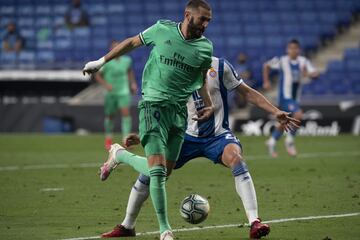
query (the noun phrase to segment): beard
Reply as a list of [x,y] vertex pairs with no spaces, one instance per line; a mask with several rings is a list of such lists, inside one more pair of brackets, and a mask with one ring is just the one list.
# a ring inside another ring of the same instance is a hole
[[194,22],[194,17],[191,17],[191,18],[188,25],[188,30],[190,34],[191,37],[194,38],[200,38],[204,32],[205,29],[202,27],[197,26]]

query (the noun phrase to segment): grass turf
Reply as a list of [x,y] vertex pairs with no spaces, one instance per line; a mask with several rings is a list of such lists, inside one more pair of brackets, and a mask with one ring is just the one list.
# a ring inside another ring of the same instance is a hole
[[[137,176],[136,172],[127,166],[119,167],[106,182],[100,182],[96,167],[78,167],[83,163],[100,164],[106,157],[106,153],[103,149],[103,137],[99,135],[84,136],[0,135],[0,239],[61,239],[78,237],[95,236],[110,229],[122,220],[131,187]],[[294,159],[287,156],[283,148],[283,141],[279,145],[280,155],[278,159],[267,158],[264,143],[265,138],[257,137],[240,137],[257,192],[260,216],[265,220],[284,218],[324,215],[360,212],[360,138],[351,136],[337,137],[299,137],[296,142],[301,155]],[[180,202],[188,194],[197,193],[209,199],[211,210],[209,218],[199,226],[218,225],[247,222],[242,204],[235,191],[233,178],[229,170],[205,160],[197,160],[174,172],[167,184],[169,216],[173,228],[188,228],[194,226],[184,222],[178,212]],[[360,239],[360,216],[355,217],[288,222],[272,224],[271,234],[266,239]],[[177,239],[195,240],[200,239],[216,240],[221,239],[248,239],[248,228],[228,228],[176,233]],[[151,202],[147,201],[138,219],[137,232],[155,231],[158,227]],[[137,237],[139,239],[158,239],[158,235]],[[46,188],[63,188],[63,191],[41,191]],[[11,170],[4,168],[16,165],[19,169]],[[142,148],[134,148],[135,152],[142,154]]]

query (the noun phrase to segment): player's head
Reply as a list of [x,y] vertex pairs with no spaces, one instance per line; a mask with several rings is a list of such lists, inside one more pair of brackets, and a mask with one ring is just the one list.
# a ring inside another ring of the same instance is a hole
[[76,8],[80,7],[81,5],[81,0],[72,0],[72,6]]
[[212,17],[212,14],[210,6],[205,0],[189,0],[187,4],[185,9],[184,22],[188,27],[188,32],[191,38],[198,38],[202,36]]
[[301,48],[300,43],[297,39],[292,39],[288,42],[287,47],[287,52],[288,56],[292,59],[294,59],[300,55]]
[[247,61],[247,55],[244,53],[239,53],[238,58],[238,63],[241,64],[245,64]]
[[10,33],[16,32],[16,27],[15,23],[11,22],[7,24],[7,31]]

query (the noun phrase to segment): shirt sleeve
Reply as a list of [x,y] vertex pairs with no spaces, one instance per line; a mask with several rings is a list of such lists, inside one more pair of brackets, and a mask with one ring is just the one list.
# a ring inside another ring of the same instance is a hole
[[316,72],[316,70],[309,60],[307,58],[306,63],[307,64],[305,64],[307,72],[311,74],[315,72]]
[[148,28],[139,34],[141,40],[143,44],[147,46],[151,45],[155,45],[156,37],[158,33],[159,25],[160,25],[159,20],[158,22]]
[[267,62],[268,66],[272,69],[275,70],[279,70],[280,68],[280,58],[278,57],[274,57],[268,61]]
[[224,71],[223,82],[227,90],[232,90],[238,86],[243,83],[243,81],[235,70],[233,66],[226,60],[224,62]]

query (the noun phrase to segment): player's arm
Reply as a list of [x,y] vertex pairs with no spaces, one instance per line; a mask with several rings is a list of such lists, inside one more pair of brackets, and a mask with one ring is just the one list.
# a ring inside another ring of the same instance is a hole
[[269,64],[265,62],[263,65],[263,88],[266,90],[270,90],[271,88],[271,83],[269,78],[270,72],[271,70]]
[[99,73],[96,73],[95,78],[96,81],[106,89],[109,91],[113,90],[112,89],[112,85],[106,82],[101,72],[97,72]]
[[198,111],[198,117],[194,117],[193,120],[198,121],[203,121],[207,119],[214,113],[214,109],[213,105],[207,86],[206,78],[207,74],[207,70],[204,70],[203,73],[203,78],[204,76],[203,82],[204,80],[203,85],[198,91],[199,94],[203,101],[205,107]]
[[130,67],[128,70],[128,77],[130,89],[132,93],[132,94],[136,94],[138,90],[137,83],[136,84],[135,74],[133,68]]
[[303,73],[304,77],[314,79],[314,78],[318,78],[320,74],[313,66],[309,60],[306,60],[306,63],[304,67]]
[[104,56],[101,58],[95,61],[88,62],[83,69],[83,73],[85,76],[85,73],[91,74],[96,72],[106,63],[115,58],[125,54],[129,52],[142,45],[143,45],[139,35],[136,35],[136,36],[128,38],[121,42],[114,48]]
[[263,66],[263,87],[265,90],[269,90],[272,88],[270,79],[270,75],[271,69],[279,69],[280,67],[280,59],[277,57],[275,57],[270,60],[264,63]]
[[285,130],[290,130],[299,127],[300,121],[289,116],[289,113],[282,111],[269,102],[263,95],[254,89],[250,87],[243,82],[243,83],[237,86],[236,90],[245,97],[247,101],[255,105],[276,116],[277,120],[284,126]]

